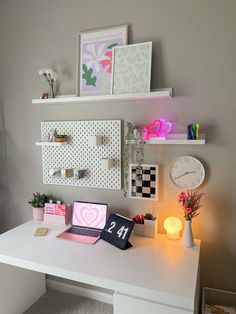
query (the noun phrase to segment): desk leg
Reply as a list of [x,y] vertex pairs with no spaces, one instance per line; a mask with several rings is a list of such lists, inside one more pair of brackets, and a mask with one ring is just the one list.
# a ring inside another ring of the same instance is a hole
[[46,292],[45,274],[40,273],[9,265],[0,263],[0,314],[21,314],[25,312],[32,304]]

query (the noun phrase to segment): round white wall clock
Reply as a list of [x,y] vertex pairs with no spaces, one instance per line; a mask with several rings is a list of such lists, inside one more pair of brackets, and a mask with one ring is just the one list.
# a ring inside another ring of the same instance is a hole
[[197,159],[193,157],[189,156],[181,156],[173,160],[173,161],[170,165],[169,173],[172,181],[177,187],[187,189],[194,189],[201,185],[204,179],[205,175],[205,170],[201,162]]

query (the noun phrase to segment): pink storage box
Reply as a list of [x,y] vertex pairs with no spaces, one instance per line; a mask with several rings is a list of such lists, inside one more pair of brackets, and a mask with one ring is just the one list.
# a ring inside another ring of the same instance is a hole
[[45,213],[48,214],[54,214],[55,212],[55,210],[56,204],[49,203],[45,203]]
[[50,214],[66,216],[68,213],[69,209],[67,205],[65,204],[58,204],[46,203],[45,206],[45,212],[46,214]]
[[64,225],[70,224],[69,223],[68,215],[65,216],[61,215],[49,214],[45,213],[44,216],[44,222],[49,223],[51,223]]
[[55,215],[59,215],[66,216],[68,212],[68,206],[65,204],[56,204],[55,209]]

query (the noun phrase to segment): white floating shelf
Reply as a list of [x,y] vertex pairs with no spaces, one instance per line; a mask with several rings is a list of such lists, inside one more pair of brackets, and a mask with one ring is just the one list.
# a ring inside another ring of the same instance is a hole
[[200,145],[205,144],[205,134],[200,134],[198,140],[191,140],[187,139],[187,134],[171,134],[167,136],[166,139],[155,139],[143,141],[137,140],[126,140],[126,144],[130,144],[132,145],[139,144],[143,142],[145,144],[153,144],[151,145],[160,144],[175,144],[194,145]]
[[64,104],[73,103],[94,102],[101,102],[129,100],[147,100],[165,98],[169,98],[173,96],[173,89],[171,88],[165,88],[167,89],[162,89],[154,90],[150,92],[146,93],[129,94],[115,95],[107,95],[87,96],[83,96],[79,97],[74,95],[71,95],[59,96],[55,98],[41,99],[32,99],[32,104]]
[[68,142],[45,142],[39,141],[41,142],[35,142],[35,145],[38,146],[61,146],[68,145]]

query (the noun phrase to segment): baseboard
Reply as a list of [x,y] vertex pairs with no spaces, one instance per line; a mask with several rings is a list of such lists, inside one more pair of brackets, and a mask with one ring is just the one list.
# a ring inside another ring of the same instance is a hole
[[50,288],[69,293],[88,298],[96,300],[102,302],[110,304],[113,304],[113,295],[111,294],[100,291],[94,289],[90,289],[76,285],[70,284],[71,283],[62,282],[55,280],[46,278],[46,286]]

